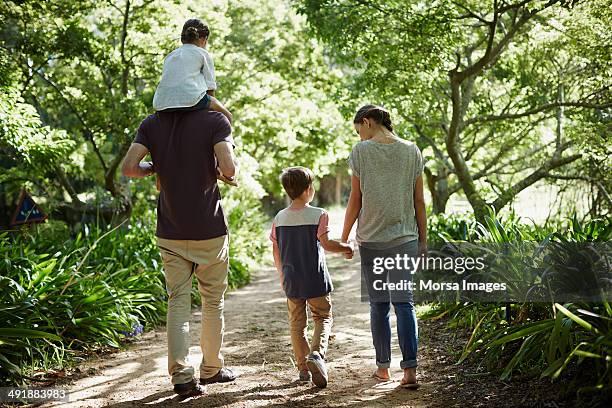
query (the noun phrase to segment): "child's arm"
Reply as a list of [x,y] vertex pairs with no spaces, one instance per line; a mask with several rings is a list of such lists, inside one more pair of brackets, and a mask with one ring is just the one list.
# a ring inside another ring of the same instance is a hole
[[353,255],[353,247],[351,244],[337,241],[338,240],[329,239],[328,233],[326,233],[318,237],[321,244],[326,251],[332,252],[343,253],[347,255]]
[[275,266],[279,275],[280,282],[282,287],[284,279],[281,260],[280,253],[277,242],[273,241],[273,254]]

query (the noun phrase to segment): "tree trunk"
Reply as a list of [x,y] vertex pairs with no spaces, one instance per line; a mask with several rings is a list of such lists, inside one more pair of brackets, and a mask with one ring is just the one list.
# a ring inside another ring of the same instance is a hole
[[479,222],[484,223],[485,217],[487,213],[486,204],[478,192],[476,188],[468,167],[463,156],[460,145],[460,134],[463,121],[463,113],[467,107],[467,103],[462,100],[461,89],[461,81],[458,77],[456,69],[449,72],[449,77],[451,89],[452,107],[452,116],[446,139],[446,145],[447,151],[453,163],[457,177],[469,202],[473,209],[475,218]]
[[336,172],[335,183],[335,195],[334,199],[336,205],[341,205],[342,201],[342,180],[343,182],[342,172],[338,171]]
[[438,214],[445,213],[447,203],[450,197],[450,192],[448,186],[448,173],[447,169],[439,169],[437,174],[433,174],[428,168],[425,168],[425,175],[426,183],[432,199],[432,209],[434,214]]

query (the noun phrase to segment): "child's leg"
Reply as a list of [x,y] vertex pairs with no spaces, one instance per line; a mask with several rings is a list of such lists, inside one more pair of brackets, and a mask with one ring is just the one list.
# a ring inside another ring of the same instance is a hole
[[311,352],[317,351],[324,358],[328,347],[328,342],[333,320],[332,315],[332,307],[330,293],[328,295],[307,300],[314,322],[314,331],[311,346]]
[[210,100],[209,109],[223,113],[228,119],[231,124],[232,120],[232,115],[230,111],[216,98],[212,96],[209,96]]
[[301,299],[287,298],[287,304],[288,308],[291,337],[291,341],[297,366],[299,371],[307,370],[306,361],[306,356],[310,353],[310,349],[306,337],[307,318],[306,309],[306,300]]

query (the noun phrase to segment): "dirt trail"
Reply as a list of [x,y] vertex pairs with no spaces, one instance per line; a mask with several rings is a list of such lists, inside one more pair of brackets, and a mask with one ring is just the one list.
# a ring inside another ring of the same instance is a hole
[[[328,353],[330,380],[327,389],[320,390],[310,385],[302,385],[295,382],[297,372],[293,365],[287,319],[286,300],[280,287],[274,270],[270,267],[261,270],[250,285],[227,295],[225,304],[226,330],[223,351],[227,365],[240,375],[234,383],[209,385],[204,396],[181,402],[182,406],[214,407],[337,406],[347,407],[398,406],[429,407],[436,393],[437,385],[426,385],[416,392],[397,388],[401,377],[399,349],[395,339],[393,346],[393,382],[379,383],[370,377],[374,368],[374,353],[370,338],[368,305],[359,301],[360,286],[358,258],[348,262],[338,256],[329,256],[328,261],[336,288],[332,296],[334,315],[333,335]],[[166,336],[163,327],[145,335],[127,350],[82,364],[80,370],[86,375],[67,386],[71,393],[71,402],[55,405],[86,407],[110,406],[115,407],[148,405],[169,406],[179,403],[172,393],[166,369]],[[191,323],[192,345],[190,352],[190,361],[195,367],[202,356],[198,348],[201,312],[193,311]],[[423,360],[420,366],[421,380],[427,382],[431,368],[429,360]],[[427,346],[426,333],[422,331],[421,336]]]
[[[298,373],[293,364],[287,317],[286,301],[271,261],[256,273],[251,284],[227,295],[225,305],[226,330],[223,351],[227,366],[240,375],[234,383],[208,385],[204,395],[180,402],[181,406],[206,407],[425,407],[518,407],[551,406],[560,408],[574,405],[559,402],[562,385],[551,387],[550,383],[530,378],[509,383],[499,381],[497,375],[487,374],[479,367],[454,365],[469,332],[448,330],[443,321],[419,321],[419,379],[423,385],[417,392],[398,388],[402,373],[398,366],[401,357],[397,343],[394,316],[392,322],[393,342],[392,381],[380,383],[370,377],[375,368],[374,350],[371,341],[368,304],[360,301],[359,258],[348,261],[337,255],[328,255],[328,262],[335,289],[332,295],[334,322],[327,359],[330,378],[328,387],[322,390],[295,382]],[[97,407],[174,406],[180,403],[173,393],[167,372],[166,334],[163,327],[145,334],[126,350],[87,361],[79,366],[80,373],[65,379],[63,387],[71,392],[70,402],[50,404],[46,406]],[[196,367],[200,360],[199,339],[201,313],[194,310],[191,321],[190,363]],[[331,237],[340,236],[342,212],[336,209],[330,213]]]

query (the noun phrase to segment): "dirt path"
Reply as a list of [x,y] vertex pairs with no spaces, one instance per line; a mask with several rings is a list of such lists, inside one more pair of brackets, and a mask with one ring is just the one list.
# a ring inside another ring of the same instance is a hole
[[[553,387],[548,383],[531,379],[509,383],[500,382],[495,375],[488,375],[479,368],[454,365],[456,358],[466,340],[467,331],[450,331],[442,321],[419,321],[419,378],[424,385],[417,392],[398,388],[401,371],[399,367],[400,355],[395,334],[395,322],[392,320],[393,343],[392,382],[378,383],[370,376],[375,367],[369,327],[369,307],[360,301],[359,259],[348,261],[332,254],[327,260],[335,287],[332,297],[334,312],[333,332],[327,357],[330,379],[328,387],[322,390],[295,382],[297,371],[293,365],[287,318],[286,301],[271,263],[257,272],[251,284],[227,295],[225,306],[226,328],[223,351],[226,364],[240,376],[234,383],[209,385],[203,396],[180,402],[181,406],[206,407],[401,407],[485,407],[574,406],[555,401],[560,394],[560,387]],[[71,393],[70,403],[53,403],[57,406],[96,407],[174,406],[179,403],[172,391],[167,371],[166,335],[163,327],[144,335],[126,350],[88,361],[79,366],[80,374],[70,375],[65,386]],[[192,313],[190,363],[196,367],[201,358],[199,348],[200,312]],[[331,236],[339,236],[340,227],[337,222],[331,225]],[[330,218],[334,221],[342,220],[341,213],[331,213]],[[553,404],[542,405],[542,401]]]
[[[393,377],[396,382],[378,383],[369,377],[374,368],[374,356],[369,329],[368,305],[359,301],[360,288],[358,260],[346,261],[336,255],[328,258],[336,289],[332,296],[335,318],[328,356],[330,379],[328,387],[322,390],[295,382],[297,372],[293,366],[287,319],[285,298],[272,268],[263,269],[250,285],[229,294],[225,302],[226,331],[223,351],[227,365],[240,375],[234,383],[209,385],[205,395],[182,402],[181,406],[216,407],[291,407],[348,406],[352,407],[393,406],[429,407],[438,387],[434,385],[425,386],[416,392],[397,388],[401,375],[399,350],[395,341],[393,345],[394,359]],[[56,404],[63,406],[94,407],[107,406],[117,407],[146,405],[169,406],[179,403],[172,392],[166,370],[166,338],[163,329],[147,333],[126,351],[117,353],[84,364],[79,368],[86,375],[67,386],[71,393],[71,403]],[[191,323],[192,342],[190,362],[196,366],[201,357],[198,346],[201,314],[194,310]],[[421,379],[427,381],[428,373],[432,368],[429,361],[423,361],[420,368]]]

